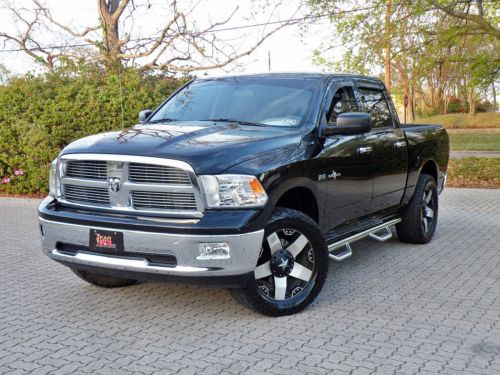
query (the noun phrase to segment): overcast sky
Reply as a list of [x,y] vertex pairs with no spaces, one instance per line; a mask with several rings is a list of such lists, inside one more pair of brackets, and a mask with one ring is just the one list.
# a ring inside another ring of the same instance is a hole
[[[264,72],[268,71],[268,50],[271,57],[271,71],[320,71],[322,67],[314,65],[312,61],[313,50],[318,48],[323,40],[331,36],[331,31],[327,21],[309,26],[305,33],[297,26],[291,26],[280,31],[267,40],[261,47],[251,55],[239,61],[243,65],[232,73],[245,73]],[[209,23],[223,19],[233,11],[237,5],[239,8],[232,20],[225,27],[248,25],[268,21],[270,14],[270,8],[259,7],[266,0],[255,0],[258,6],[250,7],[251,1],[247,0],[202,0],[191,17],[200,27]],[[53,17],[80,30],[87,26],[97,24],[97,13],[96,0],[69,1],[65,0],[46,0],[45,2],[52,11]],[[137,12],[133,23],[128,23],[127,28],[132,28],[134,36],[144,36],[149,35],[160,30],[168,18],[167,0],[150,0],[151,7],[143,9]],[[13,73],[22,73],[29,71],[36,70],[37,65],[21,52],[0,53],[0,62],[4,65]],[[243,43],[243,48],[254,43],[258,38],[259,32],[263,31],[262,27],[226,31],[222,31],[216,34],[219,38],[235,40],[238,44]],[[291,16],[296,10],[300,0],[286,0],[286,7],[280,8],[280,14],[272,15],[271,20],[284,19]],[[0,28],[9,32],[15,32],[18,27],[9,13],[4,10],[0,10]],[[49,35],[39,35],[38,40],[41,45],[53,45],[62,42]],[[29,8],[31,0],[15,0],[16,5],[21,4]],[[226,74],[222,70],[208,71],[208,75],[217,75]],[[183,6],[192,3],[188,0],[184,0],[177,2]],[[251,11],[258,13],[250,16]],[[268,26],[266,30],[271,30],[272,26]]]

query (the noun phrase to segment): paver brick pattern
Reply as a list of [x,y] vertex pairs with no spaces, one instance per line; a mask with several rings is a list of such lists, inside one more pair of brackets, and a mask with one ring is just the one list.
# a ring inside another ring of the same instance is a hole
[[441,197],[440,221],[434,241],[427,245],[403,244],[395,237],[384,244],[365,239],[353,245],[354,255],[342,263],[330,262],[327,282],[317,301],[305,311],[294,316],[270,318],[259,315],[237,304],[225,289],[211,289],[180,284],[142,283],[131,287],[108,290],[86,284],[64,267],[48,259],[41,253],[36,218],[37,200],[0,198],[0,373],[66,374],[83,373],[112,374],[143,373],[216,374],[220,373],[279,374],[352,374],[387,373],[500,374],[500,190],[448,189]]

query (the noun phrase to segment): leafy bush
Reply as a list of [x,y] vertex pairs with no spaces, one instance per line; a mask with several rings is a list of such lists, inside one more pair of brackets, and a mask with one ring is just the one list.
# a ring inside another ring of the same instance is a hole
[[476,103],[476,112],[480,112],[484,113],[487,112],[492,112],[493,110],[493,103],[492,103],[487,100],[483,100]]
[[65,67],[55,72],[39,76],[29,75],[12,79],[6,84],[0,86],[0,192],[11,194],[42,193],[47,191],[47,172],[50,161],[55,158],[61,149],[74,140],[95,133],[128,127],[136,123],[138,113],[141,109],[154,108],[186,80],[173,78],[165,75],[147,75],[135,69],[125,69],[119,74],[109,74],[98,67],[86,65]]
[[447,109],[447,113],[462,113],[466,112],[466,108],[462,105],[462,103],[458,98],[454,97],[452,97],[449,102],[448,105]]

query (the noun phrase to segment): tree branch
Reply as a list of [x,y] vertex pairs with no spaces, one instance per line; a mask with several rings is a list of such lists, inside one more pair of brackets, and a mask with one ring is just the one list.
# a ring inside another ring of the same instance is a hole
[[78,37],[83,37],[87,35],[88,33],[101,29],[100,25],[92,27],[88,27],[82,31],[81,32],[77,32],[73,30],[69,27],[62,24],[54,19],[51,14],[50,10],[45,7],[41,4],[39,0],[33,0],[33,1],[41,12],[43,12],[44,15],[46,19],[55,25],[67,32],[73,36]]
[[181,60],[187,60],[183,57],[179,57],[168,60],[165,62],[158,64],[154,62],[145,64],[143,68],[147,70],[159,70],[169,68],[176,71],[181,72],[190,72],[204,70],[210,70],[224,67],[233,62],[245,56],[249,55],[253,52],[266,40],[271,36],[280,30],[297,22],[287,22],[267,33],[260,38],[259,41],[250,48],[240,53],[234,54],[226,59],[222,62],[218,62],[207,65],[195,66],[181,66],[173,64],[172,65],[172,61]]
[[437,0],[431,0],[431,3],[438,9],[450,16],[456,18],[468,21],[474,24],[473,28],[483,30],[490,35],[500,39],[500,30],[487,21],[484,17],[484,12],[482,6],[482,2],[479,3],[479,14],[475,14],[467,12],[462,12],[454,10],[452,6],[444,6],[440,4]]

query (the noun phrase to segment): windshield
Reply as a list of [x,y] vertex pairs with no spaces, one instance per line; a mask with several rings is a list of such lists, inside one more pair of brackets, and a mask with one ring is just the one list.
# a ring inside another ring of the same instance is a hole
[[311,115],[312,102],[319,93],[320,84],[318,79],[290,78],[245,78],[241,77],[209,80],[194,81],[165,103],[147,122],[174,121],[229,121],[280,126],[299,126],[308,120]]

